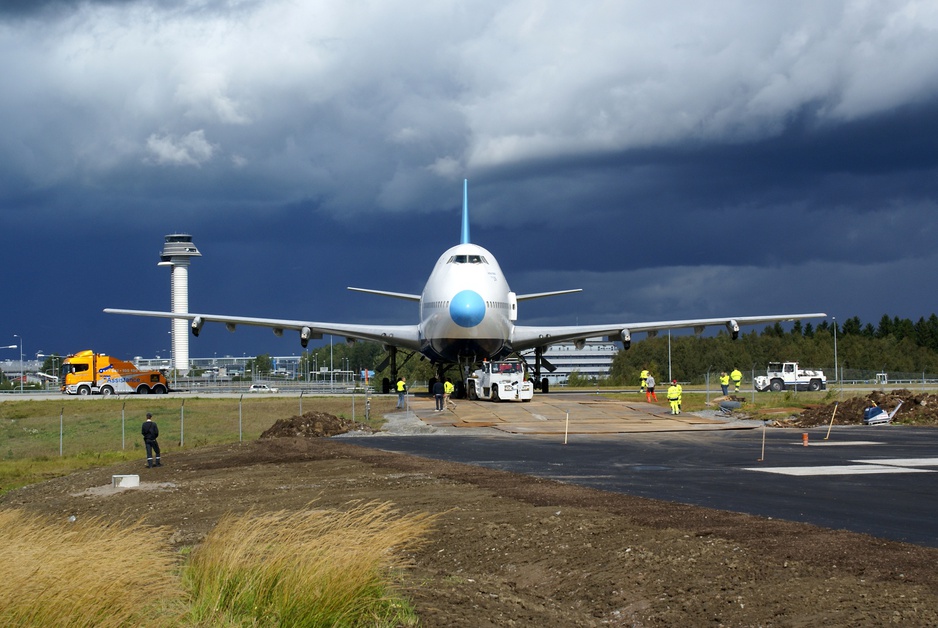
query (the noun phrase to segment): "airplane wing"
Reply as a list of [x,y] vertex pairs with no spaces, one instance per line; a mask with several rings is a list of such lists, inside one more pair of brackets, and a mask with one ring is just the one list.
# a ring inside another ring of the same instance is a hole
[[623,342],[627,348],[631,340],[631,334],[637,332],[656,332],[662,330],[684,328],[694,328],[698,333],[708,326],[724,325],[735,339],[741,325],[749,325],[825,317],[826,313],[808,313],[802,314],[716,318],[627,323],[611,325],[541,326],[515,326],[512,337],[512,348],[516,351],[522,351],[566,341],[584,340],[591,337],[606,336]]
[[298,331],[303,342],[313,339],[321,339],[324,334],[340,336],[348,338],[373,341],[419,352],[418,325],[362,325],[338,323],[248,317],[192,313],[179,313],[106,308],[104,313],[175,319],[185,319],[190,321],[194,335],[198,336],[205,322],[215,322],[225,324],[229,331],[234,331],[237,325],[247,325],[271,328],[276,335],[281,336],[286,329]]

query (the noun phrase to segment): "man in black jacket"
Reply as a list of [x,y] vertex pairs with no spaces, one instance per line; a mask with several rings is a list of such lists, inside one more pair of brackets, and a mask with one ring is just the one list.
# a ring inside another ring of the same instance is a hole
[[[157,441],[159,434],[158,426],[152,419],[151,413],[147,413],[145,422],[143,423],[141,432],[143,436],[146,449],[147,459],[147,466],[148,468],[161,466],[159,445]],[[155,463],[154,461],[153,454],[155,454]]]

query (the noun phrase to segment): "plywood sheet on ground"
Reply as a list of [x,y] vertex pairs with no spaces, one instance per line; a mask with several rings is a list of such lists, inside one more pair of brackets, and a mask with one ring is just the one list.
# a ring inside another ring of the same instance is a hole
[[573,395],[537,396],[530,402],[494,402],[459,400],[455,410],[435,411],[433,398],[414,398],[410,407],[422,421],[432,426],[466,428],[485,427],[516,434],[599,434],[726,429],[732,428],[727,422],[689,414],[671,415],[668,406],[649,403],[614,400]]

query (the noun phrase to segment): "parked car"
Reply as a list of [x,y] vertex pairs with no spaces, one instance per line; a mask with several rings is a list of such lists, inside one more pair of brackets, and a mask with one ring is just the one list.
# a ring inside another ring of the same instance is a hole
[[280,390],[277,388],[271,387],[265,384],[252,384],[249,389],[249,392],[256,393],[276,393]]

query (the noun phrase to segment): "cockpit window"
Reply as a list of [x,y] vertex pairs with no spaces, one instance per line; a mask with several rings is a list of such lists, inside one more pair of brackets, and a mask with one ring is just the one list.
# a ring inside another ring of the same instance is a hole
[[468,263],[473,264],[488,264],[487,260],[482,255],[453,255],[448,261],[448,263],[453,264],[453,263],[460,264]]

